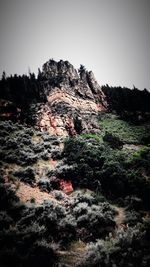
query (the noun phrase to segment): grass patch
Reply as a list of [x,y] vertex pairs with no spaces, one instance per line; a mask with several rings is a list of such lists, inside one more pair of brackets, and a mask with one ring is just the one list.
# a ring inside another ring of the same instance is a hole
[[150,132],[150,122],[148,122],[138,125],[134,125],[120,119],[115,115],[111,114],[107,114],[107,116],[102,117],[101,122],[100,120],[100,125],[102,132],[102,136],[104,136],[107,132],[112,134],[120,138],[120,140],[124,142],[124,143],[133,144],[140,144],[143,137],[147,135],[148,132]]
[[103,142],[102,137],[101,135],[93,134],[81,134],[80,137],[84,139],[88,139],[86,140],[91,139],[93,139],[99,142]]

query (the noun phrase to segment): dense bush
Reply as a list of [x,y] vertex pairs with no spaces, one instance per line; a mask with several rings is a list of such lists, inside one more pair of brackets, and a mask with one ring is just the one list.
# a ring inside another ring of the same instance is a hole
[[5,138],[4,137],[0,137],[0,146],[5,146],[6,142]]
[[20,170],[19,170],[15,172],[14,171],[14,176],[17,176],[20,180],[24,182],[32,185],[35,181],[35,175],[34,171],[32,167],[27,167],[27,168]]
[[44,141],[44,148],[47,149],[51,150],[51,146],[52,148],[51,143],[51,142],[46,141],[45,143]]
[[[98,203],[95,198],[88,194],[83,196],[80,194],[76,195],[71,203],[71,213],[75,218],[77,222],[77,230],[79,237],[83,239],[84,240],[94,240],[97,238],[103,237],[110,232],[112,232],[115,226],[115,223],[113,219],[115,214],[115,210],[106,202],[102,203]],[[87,231],[84,231],[84,235],[82,235],[83,228]]]
[[107,194],[111,196],[111,194],[112,194],[117,197],[126,195],[128,189],[127,188],[126,173],[124,168],[117,162],[113,161],[105,162],[102,168],[100,180],[102,187],[102,188]]
[[149,242],[150,238],[150,218],[148,217],[147,216],[144,220],[144,225],[142,227],[144,231],[145,229],[146,238]]
[[27,147],[23,147],[23,143],[19,143],[21,144],[15,142],[11,142],[11,144],[9,143],[7,148],[7,142],[6,145],[1,152],[2,156],[3,154],[2,160],[8,163],[15,163],[22,166],[32,165],[33,164],[37,161],[38,157],[38,155],[34,154],[34,153],[31,148]]
[[6,211],[0,211],[0,231],[3,231],[4,229],[8,229],[13,222],[13,219],[8,215]]
[[35,164],[38,160],[38,159],[47,160],[51,157],[51,158],[56,159],[60,159],[61,157],[61,152],[58,146],[57,148],[51,143],[57,142],[59,145],[59,141],[57,137],[51,137],[47,132],[46,136],[45,133],[40,133],[39,142],[35,143],[33,142],[34,138],[38,137],[39,133],[34,130],[31,128],[24,127],[18,124],[14,124],[8,120],[7,124],[6,122],[1,122],[0,125],[2,128],[3,132],[1,132],[0,142],[1,144],[1,150],[0,159],[8,163],[15,163],[22,166],[27,166]]
[[44,239],[42,227],[40,227],[36,224],[34,224],[30,227],[25,226],[24,230],[20,230],[16,228],[16,229],[3,232],[4,233],[0,232],[0,240],[1,244],[0,259],[2,266],[8,267],[13,265],[18,267],[21,266],[30,266],[32,267],[36,265],[37,266],[41,267],[44,262],[45,266],[49,266],[49,263],[53,266],[57,259],[56,252],[57,247],[55,248],[53,244],[51,245],[48,241]]
[[[62,242],[63,245],[69,242],[74,238],[75,234],[75,224],[73,227],[72,221],[69,221],[66,213],[65,208],[58,204],[53,202],[45,202],[42,206],[36,207],[25,207],[17,211],[18,218],[14,215],[15,207],[18,200],[17,198],[14,198],[14,194],[10,195],[10,191],[6,191],[4,186],[4,190],[0,192],[1,199],[5,203],[1,202],[4,211],[0,211],[0,219],[1,223],[0,230],[0,244],[1,248],[0,253],[0,261],[3,266],[8,267],[13,265],[18,267],[21,266],[39,266],[39,267],[43,265],[46,266],[53,265],[57,260],[57,256],[58,242]],[[64,222],[66,217],[66,223]],[[13,228],[9,227],[13,225]],[[55,241],[57,242],[55,246]]]
[[14,193],[11,188],[12,187],[6,184],[1,184],[0,182],[0,211],[6,211],[12,207],[13,202],[19,201],[18,200],[18,199],[16,195]]
[[141,144],[145,145],[149,145],[150,143],[150,135],[148,134],[147,134],[141,138]]
[[40,158],[44,160],[46,160],[50,159],[50,155],[48,151],[46,150],[45,150],[40,154]]
[[42,133],[42,137],[45,143],[46,142],[52,142],[50,143],[57,142],[58,141],[57,145],[58,143],[59,145],[58,137],[57,136],[51,135],[47,132],[43,132],[45,133]]
[[64,178],[62,179],[66,178],[64,179],[68,180],[72,179],[77,176],[74,175],[76,175],[76,171],[77,165],[73,164],[75,165],[69,165],[63,164],[61,167],[61,165],[56,168],[55,171],[55,175],[59,178]]
[[36,153],[40,153],[44,151],[44,142],[39,142],[41,143],[35,144],[33,146],[33,151]]
[[54,148],[56,149],[51,150],[51,156],[53,160],[57,160],[62,158],[62,154],[59,148]]
[[[67,176],[67,168],[66,171],[66,177],[70,176],[74,185],[77,186],[87,187],[92,189],[97,187],[99,183],[97,182],[96,173],[102,166],[104,162],[104,159],[102,154],[104,150],[104,146],[102,145],[100,146],[94,139],[94,144],[93,144],[89,142],[87,143],[83,140],[79,138],[70,138],[70,139],[66,141],[63,154],[64,155],[66,159],[66,163],[70,164],[68,165],[73,165],[72,169],[68,167],[69,174]],[[72,175],[70,175],[70,174],[71,169],[72,171]]]
[[78,137],[79,138],[71,138],[66,141],[63,154],[65,157],[65,162],[70,166],[66,166],[61,175],[66,179],[71,178],[74,186],[86,187],[104,193],[107,197],[114,198],[124,197],[129,195],[133,195],[141,198],[146,205],[146,199],[149,199],[150,191],[150,184],[148,179],[147,181],[143,175],[143,171],[148,175],[150,174],[149,165],[150,156],[148,147],[143,149],[138,152],[128,155],[127,152],[116,149],[115,150],[105,144],[102,143],[95,140],[91,140],[86,141]]
[[66,200],[66,194],[64,193],[60,190],[53,190],[52,194],[55,198],[55,199],[59,201],[62,200]]
[[[146,246],[147,240],[146,242],[146,237],[145,233],[140,226],[130,228],[126,231],[122,230],[118,231],[115,239],[112,237],[110,237],[105,240],[98,240],[95,244],[93,243],[89,244],[88,249],[85,256],[81,262],[78,266],[92,266],[90,267],[107,266],[107,267],[116,266],[128,267],[135,266],[148,266],[150,261],[149,256],[150,251],[148,246]],[[144,248],[144,253],[142,252]]]
[[38,183],[38,185],[41,191],[50,192],[52,188],[51,187],[50,180],[46,178],[41,178]]
[[18,125],[16,124],[14,124],[10,121],[0,121],[0,126],[1,132],[0,130],[1,136],[7,135],[17,130]]
[[47,243],[47,241],[43,240],[35,243],[31,250],[27,261],[27,265],[30,267],[36,267],[34,266],[41,267],[47,267],[52,266],[56,263],[57,257],[56,251],[53,248],[54,245],[52,244]]
[[108,143],[111,147],[115,149],[116,148],[117,149],[122,148],[123,144],[123,142],[118,138],[120,137],[115,136],[110,133],[105,133],[104,137],[103,138],[104,141]]

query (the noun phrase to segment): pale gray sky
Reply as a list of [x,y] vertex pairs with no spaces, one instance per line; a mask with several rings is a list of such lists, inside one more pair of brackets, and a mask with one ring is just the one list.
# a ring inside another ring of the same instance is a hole
[[0,0],[0,75],[4,69],[8,75],[16,73],[21,74],[28,73],[28,67],[34,72],[51,58],[58,60],[62,59],[69,60],[77,69],[81,63],[85,65],[87,69],[92,70],[100,84],[105,84],[127,86],[132,88],[133,84],[141,89],[145,88],[150,89],[150,0]]

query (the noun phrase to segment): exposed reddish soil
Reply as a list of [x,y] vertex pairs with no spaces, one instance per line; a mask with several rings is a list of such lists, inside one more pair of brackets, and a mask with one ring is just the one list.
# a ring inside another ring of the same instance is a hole
[[35,201],[36,206],[37,205],[41,205],[44,201],[45,200],[57,201],[56,200],[53,196],[45,192],[41,192],[37,187],[34,188],[30,186],[25,184],[22,182],[20,182],[20,184],[19,188],[16,192],[16,194],[19,198],[21,202],[25,203],[33,201]]

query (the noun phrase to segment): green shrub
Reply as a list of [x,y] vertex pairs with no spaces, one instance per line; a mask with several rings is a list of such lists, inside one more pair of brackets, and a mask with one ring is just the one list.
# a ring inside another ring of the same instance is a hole
[[38,185],[41,191],[43,191],[50,192],[52,188],[51,187],[50,180],[47,178],[41,178],[38,183]]
[[62,154],[59,148],[54,148],[56,149],[51,150],[51,156],[53,160],[57,160],[62,158]]
[[[78,233],[78,237],[82,238],[84,240],[89,240],[89,236],[90,236],[90,240],[94,240],[97,238],[103,237],[110,232],[114,230],[115,224],[114,220],[113,220],[115,212],[113,208],[107,203],[109,202],[100,203],[96,202],[95,198],[91,196],[87,195],[83,196],[79,193],[74,199],[72,203],[71,204],[72,215],[76,218],[78,230],[77,231]],[[85,229],[86,235],[85,233],[82,237],[82,230]]]
[[143,230],[147,231],[146,232],[146,239],[149,240],[150,240],[150,217],[145,217],[144,219]]
[[81,138],[89,140],[90,139],[91,140],[92,139],[96,141],[101,142],[102,140],[100,135],[93,134],[89,133],[91,134],[81,134],[80,136]]
[[7,211],[7,210],[12,208],[13,203],[17,202],[18,200],[18,198],[13,191],[10,185],[8,185],[4,183],[5,184],[0,184],[0,211]]
[[19,180],[23,181],[24,182],[32,185],[35,181],[35,176],[34,169],[30,167],[27,167],[27,168],[17,171],[13,173],[14,175],[15,176],[19,178]]
[[122,141],[125,143],[132,144],[139,144],[141,143],[141,139],[147,136],[147,132],[149,132],[150,128],[150,123],[148,122],[143,123],[143,124],[135,126],[135,125],[123,120],[119,119],[119,117],[115,115],[111,114],[107,114],[107,117],[106,115],[102,116],[102,117],[100,121],[100,126],[102,130],[102,136],[104,136],[106,132],[108,132],[113,135],[117,137]]
[[0,231],[3,231],[4,229],[8,229],[13,222],[13,219],[8,215],[6,211],[0,211]]
[[123,147],[123,143],[120,139],[119,137],[115,136],[110,133],[105,133],[104,137],[103,135],[103,140],[108,143],[111,147],[111,148],[116,149],[121,149]]
[[56,251],[54,251],[54,244],[50,244],[45,240],[41,240],[43,241],[39,241],[35,242],[35,243],[30,251],[27,262],[27,265],[30,267],[36,267],[34,266],[41,267],[46,267],[53,266],[55,262],[56,264],[57,256]]
[[[133,227],[126,230],[126,231],[122,230],[118,230],[115,238],[110,235],[109,237],[104,240],[100,239],[95,243],[91,243],[88,245],[86,253],[80,262],[78,266],[82,267],[87,266],[93,267],[104,266],[110,267],[115,266],[119,266],[123,267],[125,266],[129,267],[134,266],[148,266],[149,262],[149,249],[146,244],[145,235],[144,231],[142,231],[141,227]],[[142,252],[144,248],[144,253]]]

